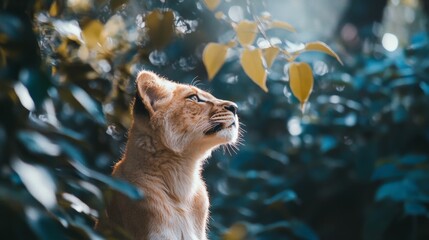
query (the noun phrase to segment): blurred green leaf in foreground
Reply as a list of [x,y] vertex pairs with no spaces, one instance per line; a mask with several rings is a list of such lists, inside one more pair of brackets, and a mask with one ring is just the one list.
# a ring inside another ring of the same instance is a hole
[[[210,192],[211,208],[210,239],[429,239],[429,78],[429,41],[427,29],[416,33],[406,42],[399,41],[400,33],[384,32],[375,16],[382,16],[384,8],[394,9],[393,19],[418,17],[421,11],[420,4],[427,8],[425,1],[351,1],[344,3],[349,9],[338,23],[338,30],[326,41],[332,49],[312,40],[305,44],[297,37],[298,25],[272,19],[266,8],[271,4],[283,12],[291,9],[301,16],[333,16],[336,10],[329,5],[329,12],[324,11],[324,2],[262,1],[205,1],[55,0],[13,1],[7,0],[0,3],[0,239],[127,239],[127,234],[114,225],[97,233],[93,227],[97,219],[104,217],[104,208],[113,191],[118,191],[135,200],[144,198],[144,194],[131,185],[110,177],[111,167],[121,156],[130,121],[129,104],[134,94],[133,76],[141,69],[154,70],[171,79],[186,83],[197,82],[194,78],[203,79],[198,86],[211,89],[216,96],[238,102],[240,120],[245,124],[245,143],[235,155],[217,150],[206,164],[204,174]],[[301,53],[294,57],[308,65],[295,65],[286,61],[274,61],[289,52]],[[303,82],[288,75],[308,75],[310,66],[313,74]],[[334,57],[314,57],[312,51],[323,51]],[[304,114],[295,106],[306,101]],[[297,23],[305,22],[310,17],[300,17]],[[239,43],[245,49],[236,52]],[[338,54],[345,64],[340,67]],[[258,56],[255,61],[245,55]],[[310,11],[314,5],[318,11]],[[305,9],[297,8],[302,3]]]

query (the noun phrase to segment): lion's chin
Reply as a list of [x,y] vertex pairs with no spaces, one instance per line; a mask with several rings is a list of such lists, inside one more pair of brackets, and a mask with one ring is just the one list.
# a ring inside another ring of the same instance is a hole
[[218,131],[214,134],[216,138],[220,140],[223,143],[221,144],[230,143],[234,143],[237,141],[238,137],[238,125],[235,121],[234,123]]

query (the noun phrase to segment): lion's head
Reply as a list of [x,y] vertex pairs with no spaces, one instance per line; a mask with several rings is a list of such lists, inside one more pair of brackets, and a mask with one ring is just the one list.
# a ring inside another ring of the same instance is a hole
[[194,86],[176,83],[160,77],[152,72],[143,71],[138,74],[136,82],[137,86],[137,90],[135,102],[133,108],[134,124],[143,129],[158,137],[161,142],[169,149],[177,153],[182,153],[188,151],[208,151],[223,144],[233,144],[238,140],[239,134],[239,123],[237,115],[237,105],[233,102],[217,99],[209,93]]

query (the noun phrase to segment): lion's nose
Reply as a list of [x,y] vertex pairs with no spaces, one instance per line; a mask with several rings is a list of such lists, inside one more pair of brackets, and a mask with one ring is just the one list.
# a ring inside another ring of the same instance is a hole
[[229,105],[225,105],[224,108],[229,111],[233,113],[235,116],[237,113],[238,107],[235,105],[231,104]]

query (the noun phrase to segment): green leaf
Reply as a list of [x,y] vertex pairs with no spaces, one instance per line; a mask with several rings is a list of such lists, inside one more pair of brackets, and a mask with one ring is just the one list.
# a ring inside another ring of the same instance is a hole
[[206,68],[208,75],[209,80],[212,80],[224,63],[226,58],[227,52],[229,48],[228,46],[216,43],[209,43],[205,48],[203,52],[203,62]]
[[45,168],[41,166],[29,164],[17,158],[15,158],[12,163],[11,166],[13,169],[19,176],[26,188],[34,198],[38,200],[45,208],[50,209],[54,209],[57,203],[56,196],[56,186],[55,181],[49,171]]
[[81,164],[87,164],[87,160],[82,152],[82,150],[75,145],[77,144],[72,144],[67,141],[63,140],[60,140],[58,144],[61,146],[61,150],[72,160]]
[[22,83],[24,84],[28,91],[34,103],[36,108],[40,107],[47,96],[47,91],[51,85],[51,83],[49,77],[45,75],[39,70],[35,68],[25,68],[27,69],[22,69],[19,74],[19,78]]
[[17,82],[14,86],[14,91],[16,95],[21,103],[21,105],[25,107],[28,111],[32,111],[35,110],[35,104],[33,100],[30,95],[29,91],[28,90],[21,82]]
[[262,50],[260,49],[256,49],[252,50],[248,49],[244,49],[241,55],[240,61],[244,71],[251,80],[257,84],[260,88],[266,92],[268,92],[268,88],[266,86],[266,82],[267,74],[265,69],[263,65],[263,62],[262,57],[263,59]]
[[18,138],[23,145],[31,152],[37,154],[41,154],[49,156],[57,157],[60,155],[61,151],[60,147],[49,139],[43,135],[37,132],[29,131],[19,131],[17,135]]
[[427,155],[421,154],[409,154],[402,156],[400,160],[400,163],[404,165],[415,165],[422,164],[426,162],[428,162],[429,158]]
[[72,161],[71,164],[78,172],[87,177],[97,180],[106,184],[111,187],[111,188],[123,193],[132,199],[136,200],[140,200],[143,198],[143,194],[140,189],[129,183],[122,180],[113,178],[114,177],[108,176],[90,169],[84,165],[79,162],[75,161]]
[[308,226],[302,222],[301,221],[293,220],[295,221],[290,221],[290,228],[295,236],[299,238],[299,239],[308,240],[319,240],[319,238],[313,230]]
[[265,204],[270,205],[277,202],[284,202],[297,201],[298,199],[298,198],[295,192],[291,190],[285,190],[268,199],[264,201]]
[[24,209],[25,217],[28,225],[38,237],[40,239],[68,239],[70,236],[66,236],[66,232],[62,226],[49,215],[46,212],[34,207],[28,207]]
[[305,103],[307,102],[313,88],[313,83],[314,81],[311,68],[307,63],[298,63],[292,62],[289,67],[290,87],[292,92],[296,98],[300,101],[301,105],[301,111],[304,111]]
[[404,173],[400,170],[398,168],[395,164],[387,163],[389,164],[384,164],[380,166],[379,166],[375,169],[374,170],[372,176],[372,180],[376,181],[377,180],[383,180],[392,178],[397,178],[403,175]]
[[415,202],[406,202],[404,205],[404,210],[407,215],[416,216],[428,216],[429,218],[429,213],[427,208],[426,208],[424,204],[419,203]]
[[100,124],[101,124],[105,125],[106,123],[105,117],[103,112],[102,112],[100,104],[97,102],[91,97],[82,89],[81,88],[74,85],[70,85],[70,90],[72,94],[75,99],[93,118],[95,120]]
[[417,200],[423,200],[429,201],[429,199],[427,196],[426,198],[420,194],[420,190],[414,182],[408,180],[399,181],[391,182],[385,184],[380,187],[377,191],[375,198],[378,201],[388,199],[396,201]]

